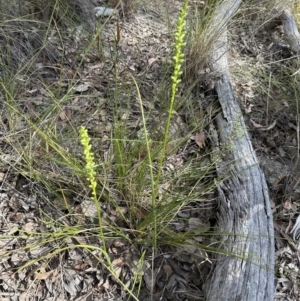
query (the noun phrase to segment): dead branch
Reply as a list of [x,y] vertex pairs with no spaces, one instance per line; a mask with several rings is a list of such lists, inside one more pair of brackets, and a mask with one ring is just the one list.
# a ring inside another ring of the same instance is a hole
[[284,37],[286,41],[290,46],[292,51],[296,52],[294,53],[299,53],[300,49],[300,36],[295,20],[293,16],[289,10],[284,10],[281,15],[281,19],[283,27],[284,33]]
[[246,129],[241,110],[234,96],[227,59],[227,39],[226,24],[238,8],[241,1],[237,0],[223,1],[221,6],[217,10],[214,26],[220,27],[220,20],[225,23],[223,29],[214,45],[210,61],[211,69],[214,74],[219,74],[214,86],[223,112],[216,117],[216,124],[211,126],[211,135],[216,161],[218,175],[225,180],[217,185],[219,196],[219,214],[216,232],[221,234],[218,239],[219,246],[224,252],[216,255],[209,278],[206,284],[206,298],[210,301],[217,300],[228,301],[233,300],[262,301],[273,300],[274,296],[274,236],[273,221],[266,181],[259,164]]

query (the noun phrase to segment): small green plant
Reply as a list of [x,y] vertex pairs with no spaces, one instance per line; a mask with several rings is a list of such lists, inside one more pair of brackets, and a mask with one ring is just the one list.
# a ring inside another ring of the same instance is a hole
[[[183,49],[186,44],[184,40],[186,33],[186,18],[188,7],[188,0],[186,0],[182,8],[178,21],[177,30],[175,36],[175,53],[173,58],[174,60],[174,71],[172,77],[172,83],[170,103],[169,108],[165,130],[162,149],[158,170],[158,174],[156,180],[155,187],[152,187],[153,190],[152,195],[152,207],[154,211],[153,218],[153,226],[154,230],[153,245],[155,251],[157,246],[157,241],[156,237],[157,233],[156,210],[156,199],[158,194],[160,178],[161,176],[163,164],[165,157],[167,144],[169,140],[169,134],[171,119],[174,114],[174,106],[179,84],[181,80],[180,78],[182,73],[182,67],[184,60],[184,54]],[[151,163],[150,151],[149,147],[149,143],[147,143],[147,151],[148,155],[149,163]],[[144,133],[147,138],[147,132],[144,126]],[[150,168],[150,172],[152,173],[152,168]]]
[[[151,109],[144,107],[146,99],[142,99],[139,89],[139,83],[135,82],[136,88],[130,83],[130,94],[127,87],[121,85],[121,76],[116,68],[115,82],[110,83],[114,93],[103,105],[97,96],[87,112],[66,118],[64,112],[65,107],[76,107],[79,103],[95,96],[76,93],[73,89],[77,82],[78,71],[91,51],[97,51],[97,40],[104,24],[89,38],[90,43],[83,49],[73,77],[68,80],[68,87],[61,85],[65,80],[62,69],[59,80],[59,93],[53,93],[52,87],[40,78],[48,103],[38,106],[33,117],[15,103],[18,95],[13,91],[15,87],[2,84],[3,90],[7,90],[7,107],[20,118],[24,125],[20,135],[16,130],[10,144],[19,159],[18,163],[11,167],[39,183],[49,194],[44,197],[51,203],[54,196],[63,208],[60,212],[61,220],[57,220],[46,210],[41,212],[40,222],[52,230],[43,233],[22,231],[22,237],[31,236],[34,242],[25,247],[25,251],[54,242],[58,242],[57,246],[44,256],[28,261],[23,268],[54,257],[73,248],[79,248],[89,253],[97,249],[101,255],[95,258],[117,281],[120,285],[133,299],[137,300],[141,285],[142,267],[145,260],[149,260],[149,254],[154,259],[162,245],[185,246],[192,237],[192,233],[184,234],[176,232],[172,224],[179,211],[192,200],[201,200],[201,194],[211,190],[213,185],[210,166],[199,166],[192,158],[186,165],[178,167],[176,172],[164,173],[165,164],[170,153],[175,153],[180,145],[187,144],[191,133],[172,140],[172,119],[177,116],[178,94],[185,56],[186,17],[188,9],[188,0],[186,0],[180,13],[175,36],[175,48],[172,65],[173,71],[171,78],[169,73],[163,78],[162,87],[168,87],[168,109],[160,121],[153,119]],[[109,242],[115,238],[122,239],[132,247],[136,248],[140,256],[137,270],[133,272],[130,288],[118,278],[115,267],[112,263]],[[112,109],[113,125],[110,130],[95,132],[86,119],[87,115],[96,117]],[[136,128],[130,128],[125,115],[130,112],[132,103],[132,91],[137,91],[140,110],[139,114],[140,122]],[[84,212],[77,211],[77,205],[82,199],[90,201],[95,205],[96,218],[87,218]],[[106,212],[102,209],[101,202],[106,205],[121,218],[121,226],[113,221],[103,222]],[[98,247],[80,242],[79,238],[89,235],[101,242]],[[120,98],[128,94],[128,103],[124,113]],[[81,195],[75,206],[72,202],[74,195]],[[155,132],[160,125],[160,135],[157,139]],[[192,132],[200,128],[198,123],[193,129],[187,129]],[[108,150],[102,151],[105,143],[109,145]],[[149,244],[153,252],[152,256],[148,252]],[[73,245],[69,238],[79,243]],[[100,146],[92,151],[92,145]],[[182,104],[186,96],[182,95],[181,100]],[[154,124],[155,131],[148,123]],[[84,155],[84,164],[80,154]],[[157,98],[165,99],[160,94]],[[63,35],[59,34],[61,43]],[[16,79],[12,76],[13,84]]]
[[97,187],[96,176],[95,168],[94,155],[91,149],[92,147],[90,143],[90,138],[88,135],[87,129],[86,128],[82,126],[80,129],[80,141],[84,148],[84,154],[86,162],[86,170],[87,178],[90,184],[89,187],[91,188],[92,192],[92,197],[95,202],[98,202],[97,198],[96,187]]
[[96,192],[97,185],[95,168],[95,164],[94,155],[91,148],[92,148],[90,141],[90,136],[89,138],[87,130],[83,125],[80,129],[80,140],[82,145],[83,145],[86,164],[85,168],[88,182],[89,182],[89,187],[91,188],[92,198],[95,204],[97,211],[100,233],[102,240],[104,251],[106,252],[105,236],[103,232],[103,227],[102,223],[101,210],[97,196],[97,190]]

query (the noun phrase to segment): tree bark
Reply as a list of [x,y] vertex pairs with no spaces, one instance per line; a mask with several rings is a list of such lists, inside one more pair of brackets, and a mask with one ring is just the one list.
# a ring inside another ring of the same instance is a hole
[[[285,39],[291,48],[291,50],[297,54],[299,54],[300,50],[300,35],[294,18],[290,11],[286,10],[284,10],[281,15],[281,20],[283,28],[284,34]],[[299,239],[300,233],[300,215],[299,215],[291,231],[293,235],[293,239],[295,240]],[[293,74],[294,75],[295,75],[300,72],[300,68],[298,71]]]
[[286,41],[290,46],[292,51],[296,52],[294,53],[299,53],[300,49],[300,36],[296,23],[292,14],[288,10],[284,10],[281,15],[281,19],[283,27],[284,35],[284,37]]
[[[212,25],[223,29],[213,47],[212,55],[210,59],[211,71],[216,74],[215,87],[218,96],[222,111],[216,118],[215,126],[211,124],[211,139],[213,147],[213,156],[216,161],[217,172],[221,180],[217,185],[219,197],[219,207],[218,222],[216,232],[219,233],[218,246],[222,251],[215,255],[210,275],[206,283],[206,300],[211,301],[219,300],[224,301],[240,300],[247,301],[269,301],[274,299],[274,238],[273,221],[269,198],[268,189],[264,175],[259,165],[248,134],[246,128],[240,108],[234,96],[227,59],[227,40],[226,25],[229,19],[237,9],[241,1],[228,1],[224,0],[217,10],[215,21]],[[223,25],[219,26],[221,19]]]

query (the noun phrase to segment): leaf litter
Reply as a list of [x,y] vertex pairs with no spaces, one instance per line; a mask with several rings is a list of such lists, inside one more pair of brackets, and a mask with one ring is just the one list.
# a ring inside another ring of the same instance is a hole
[[[192,233],[193,237],[175,251],[167,247],[153,258],[149,256],[151,249],[144,260],[140,262],[142,248],[130,244],[129,240],[112,237],[108,243],[108,253],[115,269],[113,275],[107,271],[101,263],[104,259],[100,251],[103,245],[91,226],[89,232],[85,223],[95,224],[96,217],[94,203],[80,194],[68,200],[69,204],[54,205],[54,197],[40,184],[15,172],[12,167],[19,162],[18,154],[7,145],[1,156],[1,188],[0,201],[1,217],[0,262],[1,300],[128,300],[128,296],[120,284],[120,280],[129,288],[142,282],[139,300],[190,300],[200,300],[204,298],[201,279],[208,273],[211,263],[209,254],[194,245],[205,242],[211,228],[214,194],[208,195],[201,201],[203,205],[195,202],[178,212],[171,223],[178,232]],[[283,239],[291,239],[288,227],[296,236],[298,232],[298,222],[293,226],[299,206],[299,173],[290,171],[290,166],[270,158],[274,153],[268,151],[264,144],[268,134],[277,128],[282,135],[273,135],[277,144],[295,146],[295,129],[285,123],[284,117],[291,119],[286,105],[281,115],[274,109],[272,123],[250,121],[255,129],[249,131],[253,134],[255,147],[260,156],[273,198],[273,210],[275,217],[275,228],[279,234],[276,238],[278,271],[276,287],[276,300],[298,300],[299,290],[298,252],[299,246],[294,243],[285,243]],[[94,52],[88,55],[77,82],[73,87],[76,96],[57,113],[56,128],[62,132],[66,131],[70,122],[77,118],[83,121],[96,137],[102,136],[101,147],[95,142],[94,149],[101,149],[104,158],[109,158],[111,147],[109,139],[113,124],[111,104],[107,101],[118,89],[111,86],[114,82],[114,63],[111,57],[111,43],[116,38],[111,34],[115,29],[115,23],[109,23],[103,32],[104,49],[99,63],[99,53]],[[122,21],[118,43],[120,58],[117,62],[121,86],[125,88],[131,84],[130,75],[134,74],[138,79],[145,77],[147,81],[142,82],[141,93],[147,96],[142,105],[152,110],[152,120],[163,118],[150,99],[159,80],[159,69],[172,50],[169,43],[170,35],[166,27],[157,16],[161,17],[157,8],[147,7],[137,13],[134,18]],[[67,46],[66,59],[70,64],[60,67],[65,76],[62,81],[57,81],[57,68],[46,69],[44,65],[40,65],[40,72],[51,85],[53,91],[41,88],[39,82],[33,80],[25,98],[19,99],[15,103],[24,104],[27,117],[33,118],[52,104],[51,93],[65,94],[69,86],[69,80],[77,71],[75,67],[79,61],[76,52],[81,40],[87,39],[78,30],[75,37],[71,34],[64,42]],[[204,131],[200,130],[192,137],[197,147],[189,141],[177,153],[168,155],[164,168],[166,177],[173,177],[187,161],[187,157],[202,156],[201,150],[207,148]],[[234,78],[236,94],[246,113],[258,120],[266,119],[255,94],[256,82],[241,83],[239,78]],[[123,217],[128,215],[127,207],[119,206],[119,211],[107,203],[103,207],[102,224],[125,227]],[[139,109],[139,103],[132,103],[131,112],[124,111],[122,117],[134,130],[142,124],[136,113]],[[1,124],[1,132],[9,141],[10,127],[22,132],[26,126],[23,116],[15,116],[10,125]],[[171,128],[175,140],[185,136],[189,131],[181,116],[174,118]],[[143,219],[148,214],[142,209],[150,203],[151,190],[144,190],[140,208],[136,208],[137,218]],[[72,238],[67,236],[55,237],[61,225],[70,226],[78,225]],[[70,139],[65,139],[62,145],[80,157],[79,145]],[[162,201],[168,194],[174,198],[169,182],[159,187],[159,197]],[[129,90],[128,94],[119,95],[118,101],[125,104],[128,97],[136,99],[135,93]],[[50,169],[55,175],[56,169],[46,161],[40,167],[47,175]],[[235,53],[241,60],[235,60],[246,65],[251,63],[240,53]],[[57,230],[42,220],[49,218],[56,221]],[[119,204],[124,200],[117,190],[113,201]],[[180,2],[175,0],[170,9],[178,12]],[[254,45],[245,34],[244,41],[245,46]],[[57,248],[67,248],[63,254],[54,253]],[[74,216],[68,216],[68,207],[74,208]],[[287,194],[289,199],[282,203],[278,199]],[[155,128],[156,134],[160,136],[164,128]],[[91,245],[94,249],[83,249],[80,245]],[[3,120],[8,119],[7,112],[2,112]],[[45,157],[52,153],[50,148],[48,153],[40,153]],[[178,185],[188,185],[183,179]],[[286,147],[281,153],[290,154]],[[127,228],[124,234],[133,235]],[[47,233],[53,233],[46,238],[42,236]],[[263,42],[259,40],[261,48],[265,47]],[[99,107],[95,114],[94,105]],[[253,46],[252,52],[259,51]],[[56,37],[53,31],[52,40]],[[79,228],[82,223],[85,229]],[[75,189],[70,185],[69,190]]]

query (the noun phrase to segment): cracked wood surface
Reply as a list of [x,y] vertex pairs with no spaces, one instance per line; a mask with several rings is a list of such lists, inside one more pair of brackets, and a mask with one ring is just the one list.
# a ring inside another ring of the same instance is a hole
[[287,42],[290,46],[292,51],[296,52],[294,53],[299,53],[300,49],[300,35],[298,31],[296,23],[294,18],[290,11],[286,10],[284,10],[281,15],[281,20],[283,28],[284,33],[284,37]]
[[[227,59],[227,38],[226,27],[227,21],[225,21],[223,31],[214,45],[210,62],[212,72],[221,74],[220,78],[215,82],[215,88],[223,112],[216,117],[215,127],[211,125],[211,139],[214,150],[218,175],[223,181],[217,185],[219,196],[219,214],[216,232],[219,233],[218,242],[224,253],[216,254],[211,273],[206,284],[206,297],[208,301],[219,300],[268,301],[274,299],[274,234],[272,214],[270,204],[267,184],[252,146],[243,118],[242,113],[233,93]],[[220,8],[216,15],[218,20],[226,20],[234,13],[241,1],[224,1],[230,9]],[[222,18],[222,12],[227,15]]]

